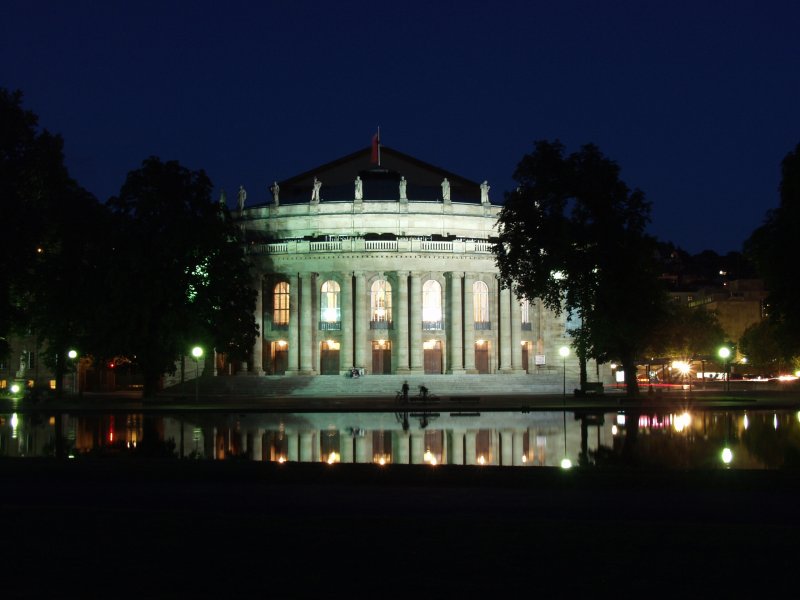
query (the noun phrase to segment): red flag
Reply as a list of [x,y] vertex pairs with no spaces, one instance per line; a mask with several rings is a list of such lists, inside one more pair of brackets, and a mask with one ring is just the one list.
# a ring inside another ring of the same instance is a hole
[[379,131],[373,135],[372,142],[372,149],[371,162],[380,165],[380,135]]

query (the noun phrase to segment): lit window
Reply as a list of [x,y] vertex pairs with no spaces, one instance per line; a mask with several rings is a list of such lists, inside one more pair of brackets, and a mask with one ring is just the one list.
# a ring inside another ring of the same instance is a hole
[[274,291],[273,322],[274,325],[283,326],[287,326],[289,322],[289,301],[290,297],[289,284],[286,282],[280,282],[275,286]]
[[482,281],[476,281],[473,286],[473,299],[474,321],[477,324],[489,324],[489,292],[487,284]]
[[423,285],[423,305],[422,312],[423,322],[426,329],[441,329],[442,315],[441,285],[435,280],[428,280]]
[[520,303],[521,319],[521,328],[524,330],[531,331],[530,312],[530,304],[527,299],[523,299]]
[[391,311],[391,286],[387,280],[378,280],[373,283],[371,289],[371,320],[374,322],[391,322],[392,318]]
[[340,287],[337,282],[330,280],[323,283],[321,290],[321,299],[320,306],[322,323],[340,323]]

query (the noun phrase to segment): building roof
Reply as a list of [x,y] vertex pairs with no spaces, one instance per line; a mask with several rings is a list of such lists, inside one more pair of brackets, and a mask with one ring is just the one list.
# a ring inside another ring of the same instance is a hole
[[358,175],[363,182],[363,198],[369,201],[399,201],[399,184],[401,177],[405,177],[407,184],[407,197],[411,200],[442,201],[442,182],[445,177],[450,182],[451,201],[480,204],[480,184],[446,170],[385,146],[381,146],[379,165],[372,162],[372,147],[367,147],[279,182],[281,204],[309,203],[315,176],[322,184],[320,195],[321,202],[340,201],[354,201],[354,180]]

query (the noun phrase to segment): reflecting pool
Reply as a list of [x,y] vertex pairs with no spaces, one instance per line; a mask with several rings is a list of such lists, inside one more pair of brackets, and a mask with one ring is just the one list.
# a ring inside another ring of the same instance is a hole
[[459,465],[542,467],[608,465],[618,464],[681,469],[709,468],[774,469],[800,466],[800,411],[707,410],[675,412],[650,412],[639,409],[614,412],[529,411],[525,412],[429,411],[370,413],[81,412],[75,413],[24,412],[0,414],[0,457],[58,457],[77,460],[93,456],[161,456],[187,459],[293,462]]

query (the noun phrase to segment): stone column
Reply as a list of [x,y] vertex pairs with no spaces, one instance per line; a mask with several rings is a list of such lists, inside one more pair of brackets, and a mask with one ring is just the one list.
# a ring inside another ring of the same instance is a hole
[[367,347],[368,343],[369,319],[367,300],[366,281],[366,277],[364,272],[355,272],[355,278],[356,282],[355,287],[355,308],[354,322],[355,338],[355,361],[358,368],[368,368],[368,356]]
[[449,354],[449,365],[448,372],[452,374],[464,374],[463,359],[463,348],[462,325],[463,316],[462,311],[462,297],[461,293],[462,281],[462,274],[457,272],[449,272],[447,275],[449,298],[450,298],[449,307],[448,329],[450,334],[448,342]]
[[468,430],[465,435],[465,461],[466,465],[477,465],[476,446],[477,431],[473,430]]
[[312,359],[313,355],[312,350],[313,339],[312,334],[315,329],[315,321],[312,309],[314,277],[311,273],[300,274],[301,286],[301,309],[300,344],[300,370],[302,374],[314,374],[315,370],[312,363]]
[[286,430],[285,434],[287,441],[287,453],[286,460],[290,462],[297,462],[299,458],[298,450],[299,448],[299,434]]
[[290,276],[289,320],[288,339],[288,365],[286,375],[297,375],[299,370],[300,326],[299,297],[300,277],[299,274]]
[[500,464],[504,466],[510,466],[513,462],[513,431],[504,429],[500,433],[501,449]]
[[465,431],[453,430],[451,433],[452,447],[451,464],[460,465],[464,465],[464,447]]
[[264,429],[258,428],[252,432],[252,439],[251,450],[252,454],[251,458],[255,461],[262,461],[263,447],[263,439]]
[[421,276],[416,273],[412,273],[409,295],[410,299],[410,311],[411,315],[410,324],[410,372],[419,373],[424,370],[423,363],[422,332],[422,297]]
[[511,321],[510,316],[510,290],[504,287],[500,292],[499,314],[500,328],[500,373],[511,373],[511,338],[510,325]]
[[396,300],[393,297],[393,310],[396,312],[393,316],[393,322],[397,332],[397,359],[396,373],[401,374],[409,373],[409,323],[408,319],[409,315],[408,271],[397,271],[397,278],[398,286]]
[[256,375],[263,375],[263,360],[262,356],[263,350],[264,331],[263,314],[263,278],[257,277],[255,286],[257,291],[255,311],[255,319],[258,326],[258,334],[255,339],[252,354],[252,359],[251,372]]
[[410,436],[411,446],[411,464],[423,464],[424,446],[424,432],[412,432]]
[[463,347],[464,345],[464,366],[467,373],[476,373],[475,358],[475,345],[473,291],[474,276],[466,272],[464,282],[464,300],[463,304],[464,324]]
[[393,458],[393,462],[396,464],[409,464],[409,433],[406,431],[399,431],[397,434],[397,441],[396,454]]
[[515,466],[523,466],[527,462],[523,461],[524,451],[524,431],[515,430],[513,433],[513,451],[512,464]]
[[340,369],[341,373],[345,373],[355,365],[353,351],[353,336],[354,318],[353,309],[352,276],[350,273],[344,273],[342,280],[341,303],[341,311],[342,329],[340,353]]
[[367,463],[371,462],[371,440],[365,435],[363,436],[357,436],[355,439],[355,463]]
[[341,457],[340,461],[343,463],[354,463],[354,437],[348,433],[340,431],[340,453]]
[[299,458],[300,462],[311,462],[313,458],[313,432],[309,431],[304,431],[300,433],[300,449]]
[[518,300],[511,293],[511,356],[512,368],[515,373],[525,373],[525,366],[522,362],[521,327],[521,306]]

